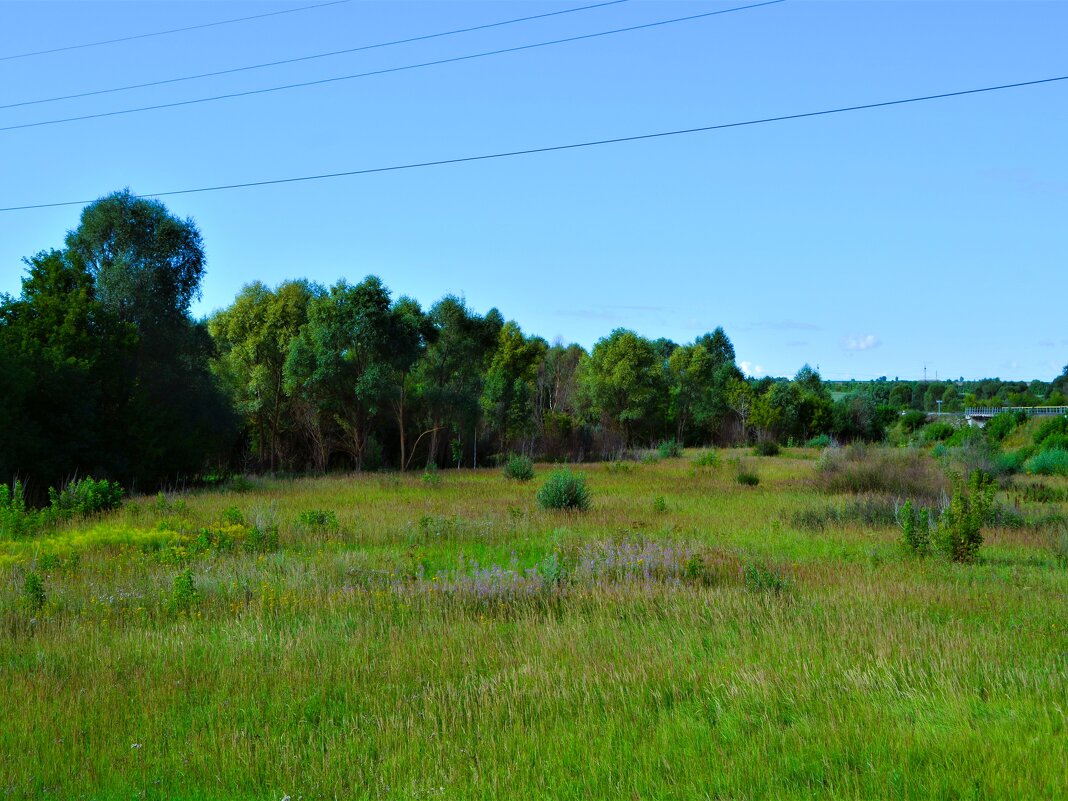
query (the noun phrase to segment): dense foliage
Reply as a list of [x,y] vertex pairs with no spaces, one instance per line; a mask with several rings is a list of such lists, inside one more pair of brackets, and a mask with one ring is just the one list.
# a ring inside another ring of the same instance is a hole
[[[494,309],[480,315],[451,295],[424,309],[411,297],[395,297],[377,276],[323,286],[304,280],[246,285],[231,305],[200,322],[189,315],[206,267],[202,238],[194,222],[173,217],[160,202],[135,198],[127,190],[89,204],[62,248],[30,257],[20,297],[0,297],[0,482],[21,479],[30,505],[44,505],[47,488],[90,473],[141,491],[231,470],[313,472],[337,469],[461,467],[503,462],[505,453],[552,460],[621,459],[652,445],[669,457],[685,446],[758,443],[762,453],[773,453],[778,445],[880,441],[892,430],[958,449],[970,435],[947,423],[927,425],[930,410],[954,411],[964,404],[1011,405],[1064,402],[1068,371],[1053,383],[872,381],[829,384],[807,365],[792,378],[746,378],[736,364],[734,346],[721,327],[684,345],[620,328],[598,341],[590,351],[529,335]],[[1051,430],[1046,440],[1004,458],[1035,472],[1063,472],[1068,432]],[[991,420],[988,439],[998,444],[1022,422],[1008,413]]]

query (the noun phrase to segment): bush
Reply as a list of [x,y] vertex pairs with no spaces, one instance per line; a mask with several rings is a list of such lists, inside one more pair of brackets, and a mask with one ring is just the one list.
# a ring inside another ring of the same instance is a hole
[[244,525],[245,521],[244,516],[238,507],[229,507],[222,513],[221,520],[224,524],[231,525]]
[[660,443],[657,450],[660,457],[665,459],[670,458],[679,458],[682,454],[682,446],[676,441],[672,439]]
[[1024,464],[1031,454],[1029,449],[1024,448],[1013,452],[1005,452],[998,455],[995,460],[994,471],[1000,475],[1009,475],[1021,472],[1024,468]]
[[74,517],[86,517],[118,508],[121,504],[124,491],[118,483],[105,480],[94,480],[91,476],[83,479],[70,482],[60,493],[53,488],[49,488],[50,513],[59,520]]
[[268,506],[259,506],[251,510],[249,515],[251,527],[245,540],[244,546],[247,551],[264,553],[277,550],[279,543],[279,529],[277,513],[273,504]]
[[1048,436],[1040,443],[1040,451],[1061,450],[1068,451],[1068,434],[1059,433],[1055,433]]
[[757,474],[748,470],[741,470],[736,476],[737,483],[746,486],[755,486],[759,484],[760,480]]
[[506,462],[503,470],[504,476],[508,479],[523,482],[529,481],[534,478],[534,468],[532,460],[525,456],[519,455],[513,455]]
[[939,519],[934,539],[940,551],[953,562],[974,562],[983,540],[981,528],[990,520],[993,504],[995,487],[991,478],[976,470],[966,487],[960,479],[956,479],[952,500]]
[[24,603],[31,612],[39,612],[44,606],[47,599],[43,581],[37,573],[31,571],[26,576],[24,583],[22,595]]
[[907,433],[911,433],[920,428],[926,423],[927,416],[925,412],[915,410],[904,413],[901,417],[901,425],[903,430]]
[[925,427],[922,432],[924,443],[941,442],[947,440],[956,432],[956,428],[952,424],[941,422],[935,422]]
[[753,450],[755,455],[768,457],[771,456],[777,456],[780,452],[780,448],[777,443],[771,440],[762,440],[756,444]]
[[966,425],[956,429],[950,437],[945,441],[948,446],[957,447],[963,446],[973,442],[981,442],[985,443],[986,439],[982,429]]
[[565,469],[554,471],[538,491],[536,498],[538,504],[542,509],[553,510],[565,510],[584,511],[589,508],[591,499],[584,476]]
[[438,486],[441,482],[441,477],[437,463],[431,462],[426,467],[422,475],[422,479],[425,484],[431,486]]
[[297,519],[298,524],[308,529],[323,531],[336,531],[339,527],[338,521],[334,512],[330,510],[312,509],[300,513]]
[[753,563],[743,566],[743,582],[746,589],[751,592],[778,594],[782,593],[790,588],[790,582],[783,572],[760,563]]
[[27,509],[23,485],[17,479],[11,486],[5,485],[0,485],[0,537],[15,538],[32,533],[40,524],[39,516],[32,510]]
[[1048,420],[1042,424],[1034,436],[1034,442],[1038,450],[1048,450],[1053,447],[1059,435],[1068,435],[1068,417],[1057,417]]
[[1024,463],[1024,469],[1028,474],[1049,475],[1061,475],[1068,476],[1068,450],[1056,448],[1049,450],[1044,450],[1033,456]]
[[805,444],[805,448],[825,448],[831,446],[832,440],[830,436],[826,434],[820,434],[808,440]]
[[713,450],[708,450],[702,452],[695,457],[693,461],[693,465],[699,468],[704,467],[711,468],[717,466],[719,460],[717,453]]
[[1003,412],[992,417],[987,423],[985,429],[987,436],[992,440],[999,443],[1015,430],[1018,424],[1017,416],[1013,413],[1009,412]]
[[666,513],[668,508],[665,497],[663,495],[654,497],[653,506],[654,511],[658,513]]
[[190,611],[197,603],[199,596],[191,569],[186,569],[175,576],[172,587],[171,600],[171,606],[176,611],[183,612]]
[[902,532],[902,540],[907,548],[921,555],[925,555],[930,551],[932,520],[932,514],[925,506],[915,510],[911,500],[907,500],[898,512],[898,522]]

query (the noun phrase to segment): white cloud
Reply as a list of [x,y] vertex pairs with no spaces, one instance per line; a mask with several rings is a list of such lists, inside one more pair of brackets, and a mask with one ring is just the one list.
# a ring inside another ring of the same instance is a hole
[[759,377],[765,374],[765,370],[761,365],[742,360],[739,364],[742,371],[747,375],[753,377]]
[[847,350],[854,351],[863,351],[877,347],[880,343],[879,339],[874,334],[868,334],[861,336],[850,336],[846,338],[845,346]]

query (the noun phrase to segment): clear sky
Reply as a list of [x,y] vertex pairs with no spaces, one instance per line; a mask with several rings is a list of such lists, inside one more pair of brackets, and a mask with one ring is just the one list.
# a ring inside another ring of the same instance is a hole
[[[1068,360],[1068,81],[998,93],[589,149],[375,175],[165,198],[172,212],[196,218],[210,259],[198,316],[228,304],[244,283],[306,277],[326,284],[377,273],[393,291],[429,304],[447,292],[463,295],[478,312],[495,306],[529,332],[586,345],[620,326],[682,342],[722,324],[750,374],[790,375],[808,361],[829,378],[955,376],[1052,379]],[[365,168],[723,123],[1068,74],[1068,2],[830,2],[791,0],[780,4],[690,22],[453,64],[232,100],[0,132],[0,207],[92,198],[126,186],[139,193]],[[0,61],[0,105],[311,54],[594,3],[353,1],[313,10],[115,44]],[[61,102],[0,110],[0,127],[361,72],[560,38],[750,3],[634,1],[512,26],[226,76]],[[37,2],[0,2],[0,57],[309,5],[313,2]],[[79,207],[0,213],[0,292],[18,292],[23,257],[57,245],[77,222]]]

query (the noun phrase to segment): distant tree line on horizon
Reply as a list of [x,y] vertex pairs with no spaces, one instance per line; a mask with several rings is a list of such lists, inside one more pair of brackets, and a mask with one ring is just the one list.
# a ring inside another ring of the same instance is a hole
[[259,282],[246,285],[230,306],[201,321],[192,318],[189,305],[197,297],[205,266],[203,243],[194,221],[172,217],[163,204],[118,192],[88,205],[61,250],[44,251],[29,259],[20,297],[0,297],[0,483],[20,478],[39,499],[48,488],[88,474],[143,490],[233,470],[290,472],[487,465],[512,452],[556,461],[619,458],[632,449],[671,440],[683,445],[737,444],[758,441],[801,444],[823,434],[842,440],[880,440],[901,409],[956,411],[968,402],[1016,405],[1064,402],[1068,370],[1053,382],[826,382],[807,365],[791,379],[746,378],[737,367],[733,345],[721,327],[684,345],[618,328],[587,350],[526,334],[494,308],[480,315],[450,295],[424,309],[411,297],[394,297],[377,276],[326,287],[303,279],[270,288]]

